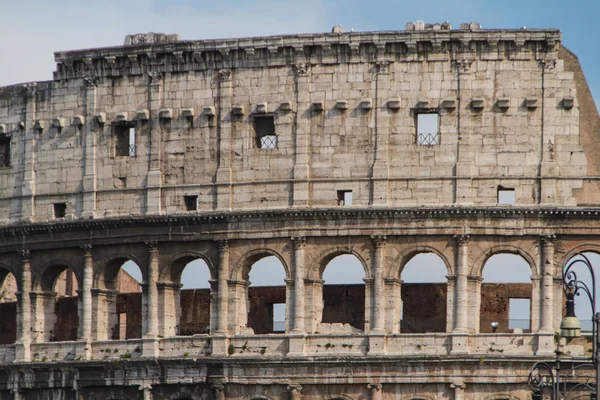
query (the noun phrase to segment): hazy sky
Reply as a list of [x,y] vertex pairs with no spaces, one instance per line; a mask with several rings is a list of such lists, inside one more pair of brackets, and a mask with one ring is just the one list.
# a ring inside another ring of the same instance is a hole
[[600,54],[597,43],[597,19],[600,14],[600,2],[596,0],[582,0],[567,2],[556,0],[510,0],[498,1],[478,0],[444,1],[436,0],[422,1],[392,0],[370,1],[348,0],[342,1],[228,0],[106,0],[102,1],[66,0],[0,0],[0,19],[2,23],[0,33],[0,86],[38,80],[50,80],[55,69],[53,51],[121,45],[127,34],[152,31],[177,34],[187,40],[281,34],[329,32],[334,25],[341,24],[348,31],[403,30],[407,21],[423,20],[428,23],[449,21],[456,29],[462,22],[479,21],[484,28],[559,28],[563,33],[563,44],[578,55],[597,103],[600,98]]

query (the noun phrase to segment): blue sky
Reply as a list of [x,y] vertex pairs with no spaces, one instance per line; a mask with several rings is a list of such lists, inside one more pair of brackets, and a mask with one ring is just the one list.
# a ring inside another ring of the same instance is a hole
[[107,0],[103,1],[47,0],[0,0],[0,18],[2,25],[0,32],[0,86],[36,80],[51,80],[54,68],[53,51],[120,45],[127,34],[152,31],[179,34],[183,40],[295,33],[326,32],[334,25],[341,24],[346,28],[358,31],[381,30],[402,30],[408,21],[423,20],[428,23],[448,21],[456,28],[462,22],[478,21],[486,28],[538,28],[551,27],[563,31],[563,44],[578,55],[597,104],[600,103],[600,49],[598,45],[597,18],[600,14],[600,0],[581,0],[569,2],[554,0],[508,0],[500,1],[480,0],[442,1],[437,0],[419,1],[393,0],[367,1],[349,0],[339,1],[231,0],[211,1],[189,0]]

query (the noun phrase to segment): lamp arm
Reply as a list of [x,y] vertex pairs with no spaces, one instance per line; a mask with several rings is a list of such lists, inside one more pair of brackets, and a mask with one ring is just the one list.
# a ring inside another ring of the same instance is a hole
[[[544,362],[536,362],[530,371],[528,378],[528,386],[531,391],[534,392],[537,390],[542,390],[546,388],[550,387],[553,392],[555,389],[555,378],[553,369],[548,363]],[[545,377],[549,376],[551,380],[550,384],[547,383]],[[547,375],[542,375],[543,371],[547,373]]]

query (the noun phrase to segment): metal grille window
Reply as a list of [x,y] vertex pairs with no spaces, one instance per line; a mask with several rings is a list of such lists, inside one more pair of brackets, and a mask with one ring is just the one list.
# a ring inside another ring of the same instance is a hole
[[417,134],[416,141],[417,145],[422,146],[434,146],[440,144],[439,123],[439,113],[422,113],[417,115]]
[[136,156],[136,134],[135,127],[130,124],[121,124],[113,126],[114,133],[115,156],[127,156],[132,157]]
[[255,116],[253,119],[253,124],[255,135],[255,147],[263,149],[270,149],[277,148],[277,137],[275,131],[274,116]]

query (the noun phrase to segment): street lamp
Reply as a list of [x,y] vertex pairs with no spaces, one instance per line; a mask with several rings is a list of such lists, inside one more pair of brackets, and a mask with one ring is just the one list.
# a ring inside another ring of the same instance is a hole
[[[589,399],[596,400],[598,391],[598,385],[600,381],[600,370],[598,366],[600,358],[599,332],[600,322],[600,313],[596,313],[596,287],[595,274],[591,262],[583,253],[575,253],[571,261],[567,262],[562,271],[563,287],[566,298],[566,316],[562,319],[560,327],[560,336],[568,339],[581,336],[581,324],[575,313],[575,296],[585,293],[591,304],[594,319],[592,329],[592,353],[591,362],[584,362],[573,365],[569,374],[561,376],[564,378],[571,377],[571,381],[565,380],[561,382],[559,351],[559,339],[557,342],[556,359],[553,366],[546,362],[536,362],[529,373],[528,384],[531,391],[533,400],[542,400],[544,391],[549,392],[552,400],[560,400],[562,394],[562,399],[568,400],[571,392],[580,389],[587,389],[592,391]],[[594,382],[573,379],[576,370],[593,367],[596,373]],[[584,282],[578,280],[574,267],[582,264],[591,275],[591,288]],[[562,382],[563,389],[561,394],[560,386]]]

